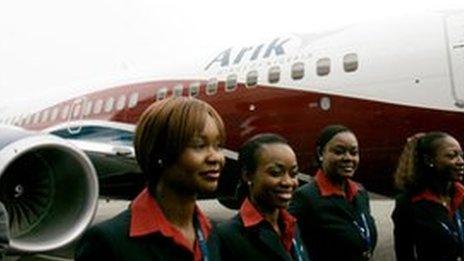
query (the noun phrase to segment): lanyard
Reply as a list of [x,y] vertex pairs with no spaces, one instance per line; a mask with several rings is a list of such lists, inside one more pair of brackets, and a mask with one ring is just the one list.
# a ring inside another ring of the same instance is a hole
[[293,249],[295,256],[298,261],[304,261],[303,256],[302,251],[303,253],[303,247],[299,242],[299,240],[296,240],[294,237],[292,240],[293,245]]
[[205,237],[202,230],[201,229],[197,216],[195,214],[194,219],[194,223],[196,236],[198,241],[199,245],[202,255],[202,260],[205,261],[209,261],[208,254],[208,248],[207,246]]
[[372,242],[371,235],[369,227],[365,213],[361,213],[361,216],[362,224],[359,224],[356,220],[354,221],[353,222],[358,230],[360,235],[362,238],[367,251],[368,252],[370,253],[371,251]]
[[454,217],[457,225],[457,231],[454,231],[443,222],[440,222],[440,225],[447,231],[449,235],[450,235],[457,239],[456,240],[462,244],[464,243],[464,236],[463,225],[460,212],[458,211],[460,210],[456,210]]
[[458,225],[458,234],[461,244],[464,243],[464,234],[462,221],[461,216],[459,209],[457,209],[455,213],[455,217],[457,225]]

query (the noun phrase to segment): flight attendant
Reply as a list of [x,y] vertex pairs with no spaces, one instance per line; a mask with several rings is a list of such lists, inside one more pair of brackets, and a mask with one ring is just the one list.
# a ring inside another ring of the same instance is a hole
[[286,210],[294,191],[298,185],[296,176],[298,172],[297,160],[294,152],[285,139],[275,134],[259,134],[246,142],[239,151],[239,163],[242,169],[242,184],[237,196],[243,201],[238,214],[230,220],[219,225],[216,230],[220,248],[220,255],[222,260],[308,260],[307,254],[300,238],[295,218],[290,215]]
[[419,134],[409,139],[400,158],[397,170],[395,174],[395,180],[397,187],[403,191],[397,198],[395,208],[392,217],[394,224],[394,235],[395,249],[397,260],[462,260],[464,251],[464,200],[464,186],[459,182],[464,174],[464,167],[463,152],[457,140],[448,134],[441,132],[431,132],[424,134]]
[[374,220],[370,213],[369,199],[366,190],[359,184],[351,180],[355,173],[359,162],[359,149],[357,139],[353,132],[346,127],[339,125],[330,125],[323,129],[317,141],[317,154],[320,167],[313,180],[299,188],[295,193],[292,201],[289,210],[298,220],[303,240],[308,250],[311,260],[321,261],[346,260],[370,260],[378,239]]
[[112,219],[96,225],[86,232],[78,244],[75,253],[76,260],[214,260],[209,250],[207,241],[210,233],[211,225],[195,203],[198,193],[210,193],[216,190],[220,172],[224,164],[224,157],[220,150],[225,138],[225,133],[223,121],[216,111],[209,104],[193,98],[179,97],[164,100],[153,104],[144,112],[139,120],[135,134],[134,144],[137,160],[148,181],[148,186],[137,196],[128,209]]

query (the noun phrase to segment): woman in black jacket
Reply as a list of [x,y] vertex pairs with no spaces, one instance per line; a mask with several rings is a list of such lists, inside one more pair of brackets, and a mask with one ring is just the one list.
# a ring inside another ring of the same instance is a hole
[[225,139],[224,125],[220,117],[212,107],[204,102],[191,98],[179,97],[168,99],[154,103],[144,112],[139,120],[135,134],[134,144],[137,160],[148,181],[148,185],[136,198],[128,209],[112,219],[99,224],[88,230],[78,244],[75,253],[75,260],[214,260],[207,243],[211,227],[209,221],[195,204],[198,193],[214,192],[218,183],[219,174],[224,164],[224,157],[220,148]]
[[440,132],[431,132],[424,134],[419,134],[409,139],[400,158],[397,170],[395,174],[395,180],[397,187],[403,191],[397,198],[395,208],[392,217],[394,224],[394,233],[395,249],[397,260],[462,260],[464,251],[464,229],[463,225],[464,209],[464,186],[459,182],[464,174],[464,166],[463,153],[460,145],[451,135]]
[[375,223],[370,213],[369,199],[366,190],[359,184],[351,180],[359,163],[359,151],[357,139],[351,130],[341,125],[330,125],[323,130],[317,141],[317,154],[320,167],[313,181],[299,188],[295,193],[292,201],[289,210],[298,220],[303,240],[308,250],[311,260],[320,261],[347,260],[358,261],[371,259],[377,240],[377,235]]
[[243,200],[238,214],[229,221],[219,225],[216,232],[219,241],[221,260],[308,260],[306,252],[300,239],[295,219],[285,210],[288,205],[294,191],[298,185],[296,176],[298,172],[296,157],[292,149],[283,138],[274,134],[260,134],[247,141],[241,148],[239,152],[239,162],[242,169],[242,182],[238,193],[239,201]]

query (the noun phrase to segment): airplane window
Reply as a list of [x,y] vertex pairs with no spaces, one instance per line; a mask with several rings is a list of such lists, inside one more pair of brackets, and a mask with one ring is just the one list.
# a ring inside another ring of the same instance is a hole
[[157,91],[156,100],[162,100],[166,98],[167,94],[167,88],[164,87],[162,88]]
[[26,125],[27,115],[21,115],[21,125]]
[[18,124],[22,125],[25,125],[26,120],[26,116],[25,115],[21,115],[20,119],[20,123]]
[[343,57],[344,69],[345,72],[353,72],[357,70],[358,68],[358,58],[356,53],[351,53],[347,54]]
[[27,115],[25,124],[30,124],[32,119],[32,115],[30,114],[28,115]]
[[317,75],[320,76],[325,76],[329,74],[330,72],[330,59],[328,58],[322,58],[318,60],[316,65],[317,69]]
[[59,109],[58,107],[54,107],[51,114],[51,121],[55,121],[58,115]]
[[128,107],[131,108],[132,108],[136,106],[138,102],[139,94],[138,92],[133,92],[135,93],[132,93],[129,99]]
[[105,112],[109,112],[113,110],[114,104],[114,99],[115,98],[111,97],[109,98],[108,98],[105,104]]
[[75,105],[73,109],[73,118],[77,118],[80,115],[81,111],[81,104],[79,103]]
[[211,78],[208,82],[206,86],[206,94],[209,95],[213,95],[217,93],[217,89],[218,85],[217,80],[216,78]]
[[84,115],[87,116],[91,114],[92,108],[93,103],[92,100],[87,100],[85,104]]
[[69,105],[66,105],[62,110],[61,116],[64,121],[66,119],[69,112]]
[[174,89],[173,93],[175,97],[179,97],[182,96],[183,92],[183,87],[180,83],[178,86],[177,84],[174,88]]
[[116,110],[120,111],[120,110],[124,109],[126,101],[126,95],[122,94],[118,99],[116,106]]
[[195,82],[191,84],[189,88],[189,95],[193,97],[197,97],[199,94],[200,84],[199,82]]
[[226,86],[225,90],[228,92],[234,91],[236,89],[237,85],[237,75],[235,74],[231,74],[233,75],[229,75],[226,80]]
[[44,112],[43,110],[41,121],[42,123],[48,121],[49,112],[50,111],[46,110]]
[[278,66],[274,66],[269,69],[268,79],[269,83],[275,83],[279,82],[280,78],[280,67]]
[[258,72],[255,70],[248,72],[246,78],[246,86],[249,87],[255,87],[257,85],[258,81]]
[[304,76],[304,63],[302,62],[297,62],[292,65],[291,71],[291,75],[293,80],[299,80],[303,78]]
[[39,123],[40,116],[40,112],[38,112],[35,114],[34,115],[33,123],[35,124]]
[[101,113],[102,108],[103,104],[103,100],[102,99],[98,99],[95,104],[94,109],[93,107],[93,112],[94,114],[98,114]]

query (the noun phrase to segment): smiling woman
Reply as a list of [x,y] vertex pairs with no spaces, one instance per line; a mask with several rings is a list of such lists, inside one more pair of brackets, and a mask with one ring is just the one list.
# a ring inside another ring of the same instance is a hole
[[285,139],[275,134],[259,134],[243,144],[239,152],[239,161],[242,171],[241,188],[238,197],[243,202],[238,214],[233,218],[217,227],[218,249],[222,260],[308,260],[306,251],[301,242],[295,219],[285,210],[287,207],[298,184],[296,176],[298,172],[297,160],[294,152]]
[[395,208],[393,213],[395,249],[397,260],[462,260],[464,251],[464,219],[464,187],[460,182],[464,174],[464,167],[463,152],[460,145],[455,138],[446,133],[440,132],[432,132],[424,134],[418,134],[410,138],[404,148],[395,175],[396,186],[404,192],[397,197]]
[[209,221],[195,204],[198,193],[213,193],[217,186],[220,172],[224,165],[224,156],[220,149],[225,139],[225,131],[222,119],[210,105],[194,98],[176,97],[153,103],[142,115],[138,123],[134,139],[134,144],[137,160],[148,181],[148,187],[141,192],[132,203],[130,208],[112,219],[96,225],[84,234],[76,249],[76,260],[206,260],[213,259],[207,245],[211,226]]
[[302,232],[302,237],[312,260],[354,260],[370,260],[377,241],[377,234],[374,220],[371,215],[367,191],[360,185],[351,180],[359,164],[358,142],[353,132],[345,126],[339,125],[330,125],[323,129],[317,141],[317,158],[320,168],[313,181],[303,186],[296,191],[289,210],[297,219]]

